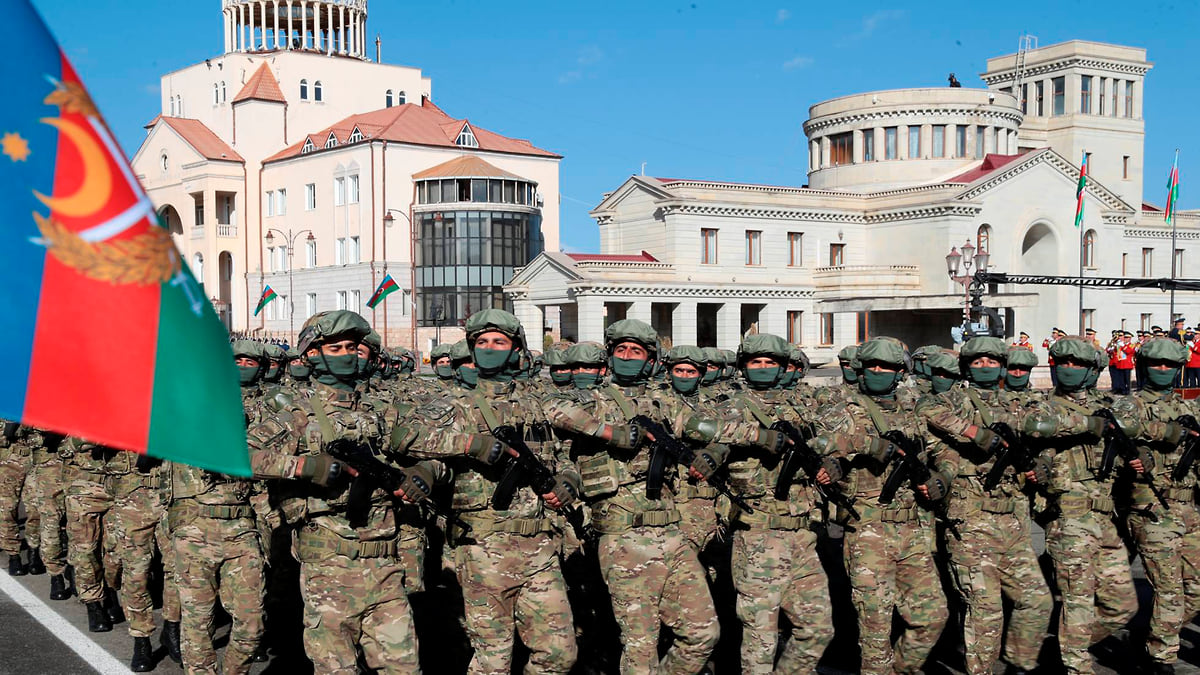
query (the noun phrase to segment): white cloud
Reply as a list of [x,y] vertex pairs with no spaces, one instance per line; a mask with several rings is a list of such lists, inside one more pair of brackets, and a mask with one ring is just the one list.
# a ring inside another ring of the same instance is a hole
[[572,70],[560,75],[558,79],[558,84],[569,84],[581,79],[583,74],[581,70]]
[[576,59],[577,67],[560,75],[558,79],[558,83],[563,85],[575,82],[583,78],[586,70],[604,60],[606,56],[603,50],[597,46],[593,45],[589,45],[579,49]]
[[797,56],[781,64],[784,70],[796,70],[808,67],[814,63],[814,59],[812,57],[804,56]]
[[789,10],[784,8],[777,11],[776,18],[776,23],[782,23],[788,20],[792,16]]
[[878,30],[890,22],[904,17],[906,14],[905,10],[895,9],[889,10],[881,10],[873,13],[863,18],[862,23],[862,28],[854,37],[858,39],[864,39],[871,36]]

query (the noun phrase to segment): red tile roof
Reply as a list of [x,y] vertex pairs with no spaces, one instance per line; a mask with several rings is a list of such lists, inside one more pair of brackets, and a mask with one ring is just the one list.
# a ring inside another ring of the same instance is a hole
[[257,100],[287,103],[277,81],[266,62],[264,62],[233,99],[234,104],[247,100]]
[[654,256],[643,250],[639,255],[604,254],[574,253],[567,253],[566,255],[576,262],[659,262]]
[[[263,161],[269,162],[299,156],[306,141],[311,138],[317,151],[322,150],[331,131],[341,144],[346,143],[354,128],[358,128],[367,139],[437,147],[458,148],[457,139],[467,120],[452,118],[435,106],[423,106],[410,103],[347,117],[331,126],[310,134],[291,146]],[[477,141],[479,150],[556,158],[562,156],[533,146],[528,140],[509,138],[471,124],[471,129]]]
[[432,178],[457,178],[480,177],[522,180],[529,180],[503,170],[475,156],[465,155],[414,174],[413,178],[418,180]]
[[152,129],[163,116],[160,114],[144,125],[144,129]]
[[1142,202],[1142,211],[1157,212],[1162,212],[1162,208],[1148,202]]
[[949,179],[944,182],[948,183],[956,183],[969,184],[1008,164],[1024,155],[1024,152],[1014,155],[987,154],[979,166]]
[[157,118],[177,133],[190,145],[205,158],[210,160],[244,162],[243,158],[204,124],[198,120],[192,119],[161,116]]

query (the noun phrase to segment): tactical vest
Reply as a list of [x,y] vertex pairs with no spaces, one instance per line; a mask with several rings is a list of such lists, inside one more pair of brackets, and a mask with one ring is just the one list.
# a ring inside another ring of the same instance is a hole
[[[782,456],[758,448],[742,447],[735,450],[728,465],[730,488],[750,500],[762,516],[773,515],[793,516],[816,520],[820,516],[816,491],[802,472],[798,473],[789,489],[788,498],[782,501],[775,499],[773,494],[782,468]],[[766,429],[778,419],[784,419],[794,423],[802,422],[797,410],[786,402],[786,392],[775,391],[763,392],[747,389],[734,398],[734,404],[742,410],[744,420]],[[761,519],[754,514],[747,514],[733,507],[730,514],[732,520],[754,524]],[[781,529],[800,529],[790,527]]]

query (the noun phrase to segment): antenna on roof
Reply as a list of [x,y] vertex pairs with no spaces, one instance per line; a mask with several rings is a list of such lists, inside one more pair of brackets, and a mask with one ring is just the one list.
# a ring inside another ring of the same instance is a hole
[[644,160],[641,164],[641,175],[645,177],[645,168],[647,164]]

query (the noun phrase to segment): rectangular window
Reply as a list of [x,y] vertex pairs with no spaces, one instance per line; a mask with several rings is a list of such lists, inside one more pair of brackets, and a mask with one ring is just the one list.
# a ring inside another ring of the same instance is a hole
[[1184,249],[1176,249],[1175,251],[1174,264],[1172,272],[1172,278],[1185,278],[1183,266]]
[[488,184],[487,180],[479,179],[473,179],[471,182],[471,201],[476,202],[486,203],[488,199]]
[[1035,84],[1036,99],[1035,104],[1036,102],[1036,116],[1044,116],[1044,81],[1037,81]]
[[957,125],[955,128],[955,157],[962,158],[967,157],[967,127],[963,125]]
[[1152,314],[1148,313],[1141,313],[1140,316],[1140,322],[1141,330],[1145,331],[1149,331],[1152,326]]
[[1091,114],[1091,90],[1093,77],[1088,75],[1082,75],[1080,82],[1080,112],[1083,114]]
[[361,262],[361,255],[360,236],[353,236],[349,238],[348,261],[349,264],[356,264]]
[[1123,156],[1122,164],[1123,170],[1123,179],[1129,180],[1129,168],[1130,156],[1125,155],[1127,156]]
[[278,272],[279,270],[276,265],[277,261],[276,255],[276,251],[275,247],[267,247],[267,256],[270,266],[270,272]]
[[355,174],[347,177],[347,203],[352,204],[359,202],[359,175]]
[[701,264],[717,264],[718,256],[718,244],[717,240],[718,230],[705,228],[701,230],[702,240],[702,249]]
[[847,132],[830,136],[830,165],[837,166],[851,164],[853,161],[853,132]]
[[1109,80],[1108,78],[1101,78],[1100,80],[1098,96],[1097,100],[1098,104],[1098,114],[1102,116],[1106,114],[1106,109],[1107,91]]
[[1111,103],[1109,112],[1110,116],[1116,117],[1118,113],[1118,94],[1121,82],[1121,81],[1115,79],[1111,81]]
[[335,255],[335,265],[342,265],[346,263],[346,238],[336,238]]
[[829,266],[844,266],[844,258],[845,244],[837,243],[839,244],[831,244],[830,247]]
[[1028,106],[1029,84],[1026,83],[1021,86],[1020,95],[1020,107],[1023,114],[1028,114]]
[[821,346],[830,346],[834,344],[834,314],[830,313],[822,313],[820,316],[820,322]]
[[884,129],[885,139],[885,159],[890,160],[897,159],[897,127],[888,127]]
[[1125,93],[1124,104],[1124,116],[1127,118],[1134,118],[1134,104],[1133,97],[1134,81],[1125,81],[1124,89]]
[[358,290],[354,290],[350,292],[350,304],[349,309],[356,311],[360,310],[361,304],[361,292]]
[[337,291],[337,310],[347,310],[347,291]]
[[401,290],[401,315],[408,316],[412,305],[411,293],[407,290]]
[[1053,116],[1060,116],[1065,114],[1065,77],[1052,78]]
[[1121,271],[1122,277],[1127,277],[1128,273],[1127,269],[1128,263],[1128,253],[1122,253]]
[[861,344],[869,339],[870,329],[870,312],[856,312],[856,341]]
[[[275,216],[275,206],[276,204],[274,191],[267,191],[265,199],[266,213],[267,216]],[[198,206],[198,213],[202,213],[202,206]]]
[[918,126],[908,126],[908,153],[907,157],[910,159],[916,159],[920,158],[921,148],[921,128]]
[[787,311],[787,339],[789,343],[803,345],[803,335],[802,331],[803,311]]
[[976,126],[975,151],[975,157],[978,159],[984,159],[986,152],[985,144],[987,127],[983,126]]
[[874,147],[875,129],[868,129],[863,131],[863,161],[874,161],[875,159]]
[[746,265],[761,265],[761,244],[762,232],[748,230],[746,233]]
[[306,296],[306,318],[313,316],[316,312],[317,302],[317,293],[308,293]]
[[793,267],[803,267],[803,233],[797,232],[790,232],[787,234],[788,246],[788,266]]
[[931,157],[936,158],[941,158],[945,156],[945,137],[946,125],[933,125],[932,130],[932,150]]
[[317,267],[317,249],[315,241],[306,241],[306,267],[311,269]]
[[1093,323],[1095,309],[1083,309],[1081,313],[1082,324],[1085,329],[1094,328]]
[[306,210],[315,210],[316,206],[316,187],[315,183],[308,183],[305,188]]
[[286,189],[281,189],[276,192],[277,205],[276,212],[277,215],[286,215],[287,212],[286,207]]
[[335,206],[341,206],[345,204],[346,193],[345,178],[343,177],[336,177],[334,183],[334,202]]
[[1152,277],[1153,271],[1153,248],[1142,248],[1142,278],[1148,278]]

